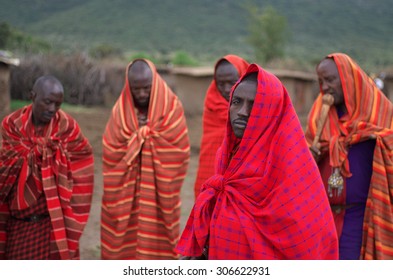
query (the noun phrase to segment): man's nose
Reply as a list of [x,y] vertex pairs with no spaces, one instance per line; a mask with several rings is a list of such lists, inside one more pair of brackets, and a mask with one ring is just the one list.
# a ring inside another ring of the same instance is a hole
[[323,92],[326,92],[329,88],[328,84],[325,82],[321,82],[321,88]]
[[149,97],[147,96],[151,93],[147,90],[145,89],[142,89],[139,94],[141,97]]
[[54,103],[50,103],[47,108],[48,108],[48,111],[53,112],[57,111],[56,110],[56,107]]
[[241,107],[238,113],[239,116],[249,117],[252,107],[253,106],[250,106],[246,101]]
[[225,84],[224,89],[225,94],[229,96],[230,92],[232,88],[232,85],[230,84]]

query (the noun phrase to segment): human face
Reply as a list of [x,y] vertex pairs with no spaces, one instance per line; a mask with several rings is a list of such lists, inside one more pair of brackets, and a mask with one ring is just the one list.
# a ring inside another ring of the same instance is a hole
[[237,138],[242,138],[245,130],[247,126],[248,120],[254,103],[257,87],[256,81],[244,81],[239,83],[234,92],[230,106],[230,120],[232,128],[234,133]]
[[222,96],[228,101],[229,101],[230,97],[230,92],[233,86],[237,81],[239,79],[239,75],[236,68],[231,64],[229,63],[222,63],[224,64],[219,64],[216,70],[215,77],[216,84],[219,91]]
[[340,78],[337,67],[333,59],[325,59],[318,65],[317,70],[318,80],[323,94],[331,94],[334,98],[334,105],[339,106],[344,104],[344,96],[342,88],[342,84]]
[[129,80],[130,90],[135,104],[139,109],[143,109],[147,110],[149,105],[151,91],[152,83],[152,75],[150,71],[142,71],[140,72],[129,72]]
[[48,81],[43,87],[35,91],[32,91],[32,98],[33,106],[32,104],[33,123],[37,126],[42,126],[48,124],[55,115],[60,108],[63,101],[64,94],[63,91],[63,87],[59,84]]

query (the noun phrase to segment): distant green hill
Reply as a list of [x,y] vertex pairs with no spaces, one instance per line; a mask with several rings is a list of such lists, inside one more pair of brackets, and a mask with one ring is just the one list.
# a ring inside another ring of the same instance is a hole
[[[127,51],[159,52],[164,54],[179,50],[184,50],[206,62],[226,53],[236,53],[252,59],[252,48],[244,42],[247,35],[247,14],[242,7],[248,0],[222,0],[218,1],[204,0],[189,1],[175,0],[42,0],[0,0],[0,21],[5,21],[25,32],[45,38],[55,45],[73,49],[89,48],[101,44],[109,44]],[[286,52],[287,56],[300,60],[317,61],[330,52],[346,52],[355,58],[364,67],[382,67],[393,64],[393,12],[391,0],[256,0],[261,6],[270,4],[287,17],[291,35]]]

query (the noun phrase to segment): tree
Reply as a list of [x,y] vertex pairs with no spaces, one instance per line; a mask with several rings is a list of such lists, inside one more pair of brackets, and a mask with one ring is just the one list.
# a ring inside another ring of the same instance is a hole
[[50,44],[44,40],[24,33],[16,29],[11,26],[6,22],[0,22],[0,49],[5,49],[20,50],[26,52],[30,52],[34,53],[45,52],[49,51],[51,48]]
[[248,28],[249,32],[248,41],[254,49],[257,62],[265,63],[277,58],[284,56],[284,50],[286,42],[287,30],[287,22],[286,17],[279,14],[272,6],[268,6],[262,10],[253,3],[248,3],[245,8],[247,11],[249,16],[248,18],[249,24]]
[[7,43],[11,34],[11,29],[8,23],[4,22],[1,22],[0,25],[0,49],[4,49],[7,47]]

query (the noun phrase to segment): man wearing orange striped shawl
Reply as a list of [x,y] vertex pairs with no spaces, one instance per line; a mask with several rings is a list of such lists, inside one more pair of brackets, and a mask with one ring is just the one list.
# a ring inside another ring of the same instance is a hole
[[187,170],[190,154],[189,140],[185,117],[181,102],[160,76],[152,62],[146,60],[138,59],[128,65],[125,77],[125,84],[120,96],[114,107],[103,136],[103,162],[104,192],[102,204],[101,231],[101,245],[102,259],[175,259],[179,256],[174,250],[179,237],[180,207],[180,191]]
[[[334,217],[339,238],[339,259],[393,259],[393,163],[392,159],[393,151],[393,105],[376,86],[371,78],[348,56],[344,54],[336,53],[328,56],[319,63],[317,70],[321,92],[310,111],[306,136],[313,154],[317,161],[329,198]],[[322,96],[330,93],[334,98],[334,103],[329,110],[327,120],[321,135],[320,141],[316,146],[312,145],[316,132],[322,105]],[[343,184],[335,184],[334,180],[328,185],[329,178],[333,179],[332,172],[341,176]]]
[[54,76],[43,76],[36,81],[33,87],[32,96],[32,104],[16,111],[5,118],[2,123],[2,147],[0,151],[0,259],[79,259],[79,240],[88,218],[91,202],[94,178],[92,149],[87,139],[83,136],[77,123],[72,117],[59,109],[63,99],[63,86]]

